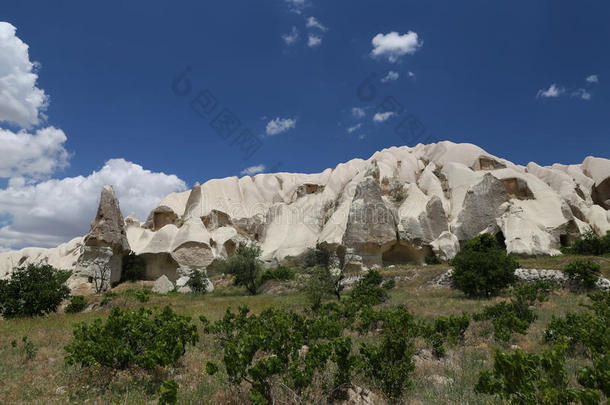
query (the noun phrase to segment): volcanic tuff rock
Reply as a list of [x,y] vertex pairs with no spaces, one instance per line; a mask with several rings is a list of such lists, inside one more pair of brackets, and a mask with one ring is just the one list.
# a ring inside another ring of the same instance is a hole
[[610,159],[588,157],[582,164],[542,166],[532,163],[522,167],[492,155],[475,145],[441,142],[436,144],[389,148],[376,153],[367,160],[355,159],[317,174],[278,173],[210,180],[186,192],[169,195],[158,204],[144,224],[131,216],[124,221],[124,230],[117,221],[118,215],[106,216],[105,211],[117,213],[117,207],[109,200],[100,205],[104,221],[83,240],[78,239],[54,249],[28,249],[0,254],[0,276],[7,274],[13,267],[30,263],[47,262],[57,267],[74,269],[85,247],[111,247],[118,257],[127,249],[142,256],[147,264],[147,277],[154,280],[164,274],[172,282],[197,268],[213,275],[216,260],[233,252],[240,242],[256,241],[261,245],[265,262],[270,265],[300,258],[309,249],[317,246],[331,251],[357,269],[402,262],[422,262],[426,256],[434,254],[446,260],[455,256],[461,243],[483,232],[491,232],[504,242],[509,252],[528,255],[553,255],[591,227],[600,235],[610,231]]

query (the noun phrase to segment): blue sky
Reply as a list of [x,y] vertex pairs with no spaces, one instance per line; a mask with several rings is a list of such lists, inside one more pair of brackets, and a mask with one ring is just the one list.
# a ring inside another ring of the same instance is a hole
[[[35,88],[43,90],[47,98],[36,123],[17,123],[0,107],[0,127],[16,135],[51,127],[64,133],[65,141],[54,132],[55,148],[41,149],[51,163],[30,172],[0,165],[0,219],[0,250],[32,243],[50,245],[87,230],[89,205],[65,232],[51,230],[63,213],[38,209],[49,181],[91,176],[97,172],[100,181],[134,170],[131,179],[143,178],[142,184],[164,184],[146,196],[150,199],[212,178],[236,175],[249,168],[296,172],[317,172],[355,157],[367,158],[377,150],[394,145],[415,144],[414,137],[399,137],[394,128],[405,116],[415,117],[427,130],[424,138],[474,143],[495,154],[520,164],[580,163],[587,155],[610,157],[609,71],[610,3],[599,1],[514,1],[506,2],[303,0],[225,1],[203,2],[121,1],[90,2],[74,1],[10,2],[1,6],[0,19],[16,28],[15,36],[29,47],[28,60],[39,63]],[[260,138],[261,147],[247,160],[233,138],[223,139],[209,124],[223,108],[229,108],[244,128]],[[208,89],[217,101],[217,107],[206,119],[199,116],[188,104],[199,91]],[[136,198],[123,204],[124,195],[138,193],[138,187],[118,186],[122,204],[141,215],[157,203]],[[192,90],[186,97],[172,92],[172,81],[188,67]],[[357,97],[358,85],[375,72],[376,98],[368,102]],[[12,208],[9,200],[25,193],[32,201],[27,210]],[[387,114],[386,98],[391,96],[403,106],[404,114]],[[65,180],[54,188],[67,189]],[[41,228],[45,238],[33,236]]]

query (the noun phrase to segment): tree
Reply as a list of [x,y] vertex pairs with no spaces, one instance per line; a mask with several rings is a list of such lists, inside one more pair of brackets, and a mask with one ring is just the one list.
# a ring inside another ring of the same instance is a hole
[[251,243],[250,245],[240,244],[234,254],[223,260],[218,263],[218,269],[222,272],[234,275],[234,284],[246,287],[246,288],[251,295],[256,295],[259,291],[259,289],[262,284],[261,274],[262,272],[261,249],[259,245],[255,243]]
[[496,295],[502,290],[515,283],[514,271],[520,266],[514,258],[507,255],[505,250],[500,247],[493,235],[489,234],[483,234],[465,243],[464,247],[452,261],[453,268],[452,282],[453,286],[471,297],[490,297]]
[[97,260],[92,263],[93,270],[92,279],[94,287],[96,294],[101,293],[109,288],[111,275],[112,270],[109,262],[104,260]]
[[198,270],[194,269],[191,273],[188,280],[186,284],[194,292],[204,294],[206,293],[210,282],[203,271]]
[[586,289],[593,289],[597,282],[601,273],[601,269],[600,265],[592,261],[586,261],[579,260],[568,263],[565,267],[563,271],[568,275],[571,280],[581,285]]
[[30,265],[24,268],[18,268],[12,274],[10,279],[0,281],[0,313],[6,318],[41,316],[48,313],[55,312],[63,300],[69,296],[70,290],[65,284],[71,273],[70,271],[58,270],[48,265]]

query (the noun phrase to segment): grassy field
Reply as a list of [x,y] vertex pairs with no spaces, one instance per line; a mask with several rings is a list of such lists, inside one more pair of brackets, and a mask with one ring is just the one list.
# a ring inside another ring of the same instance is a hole
[[[221,378],[205,375],[205,361],[220,359],[220,355],[211,338],[202,334],[200,342],[194,347],[189,347],[178,368],[159,370],[151,376],[135,371],[113,372],[101,369],[83,369],[64,365],[65,352],[63,347],[71,341],[73,323],[81,321],[88,322],[107,315],[112,305],[130,308],[171,305],[176,312],[197,318],[202,314],[212,320],[219,319],[228,307],[236,308],[242,304],[248,305],[254,313],[272,307],[303,311],[307,306],[306,298],[292,283],[284,284],[275,282],[268,285],[260,296],[247,296],[242,289],[230,286],[218,287],[215,292],[204,296],[172,293],[166,296],[153,295],[148,303],[139,303],[128,290],[142,288],[142,284],[123,284],[116,289],[118,294],[109,305],[98,307],[87,313],[71,314],[56,313],[42,318],[0,321],[0,404],[34,403],[41,404],[79,403],[100,404],[112,403],[131,404],[156,403],[156,392],[160,381],[171,378],[179,384],[179,404],[247,404],[247,387],[231,387]],[[476,324],[467,330],[465,343],[457,347],[449,347],[447,356],[443,360],[418,359],[412,387],[403,401],[408,404],[478,404],[499,403],[490,397],[476,395],[473,391],[479,372],[491,367],[494,347],[499,347],[490,335],[487,327]],[[500,297],[491,301],[466,299],[459,291],[429,288],[429,283],[445,271],[447,266],[418,266],[383,268],[383,277],[394,277],[398,284],[391,292],[391,298],[386,305],[405,304],[418,318],[425,318],[476,311],[489,304],[504,299]],[[586,296],[558,290],[537,309],[538,319],[530,328],[527,335],[515,335],[504,348],[509,350],[513,344],[528,350],[540,351],[543,347],[542,333],[551,316],[579,310],[579,304],[587,301]],[[522,259],[522,266],[552,269],[562,267],[567,257]],[[23,336],[28,336],[35,344],[38,352],[33,360],[26,360],[20,350],[11,346],[13,340],[20,341]],[[603,263],[604,273],[608,277],[610,270],[610,258],[595,258]],[[438,384],[433,382],[432,376],[449,377],[450,384]],[[577,367],[579,361],[571,361],[568,367]],[[416,345],[422,349],[425,343],[417,341]],[[93,297],[98,303],[102,297]]]

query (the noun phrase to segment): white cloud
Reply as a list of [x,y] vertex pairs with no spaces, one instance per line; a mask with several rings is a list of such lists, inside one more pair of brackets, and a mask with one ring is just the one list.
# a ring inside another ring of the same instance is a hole
[[596,75],[591,75],[587,77],[586,80],[589,83],[598,83],[599,81],[598,76]]
[[52,127],[37,130],[33,135],[22,130],[16,133],[0,128],[0,178],[9,178],[26,176],[33,178],[40,178],[51,174],[57,170],[62,169],[68,166],[69,154],[63,146],[67,139],[63,131]]
[[106,162],[101,170],[95,171],[86,177],[81,176],[61,179],[53,179],[33,185],[26,185],[22,182],[12,181],[6,189],[0,189],[0,217],[9,215],[11,224],[0,227],[0,247],[20,248],[24,246],[35,246],[52,247],[88,232],[90,222],[95,216],[101,190],[104,185],[112,184],[117,195],[124,215],[134,212],[138,218],[145,219],[150,211],[168,194],[186,190],[186,184],[176,176],[152,172],[136,164],[120,159],[113,159]]
[[308,40],[308,46],[314,48],[312,47],[316,47],[320,45],[322,41],[322,38],[319,36],[315,36],[317,35],[310,34]]
[[301,14],[302,11],[308,4],[306,0],[286,0],[287,5],[288,4],[290,11],[291,11],[297,14]]
[[392,63],[397,62],[399,58],[407,54],[413,54],[420,48],[423,46],[423,41],[420,41],[418,34],[412,31],[408,31],[407,33],[402,35],[397,32],[391,32],[387,34],[378,34],[372,39],[373,49],[370,54],[374,57],[386,57]]
[[565,92],[565,88],[557,86],[554,82],[548,89],[540,89],[537,94],[537,98],[541,97],[546,98],[554,98],[558,97]]
[[362,127],[362,123],[359,123],[351,127],[347,128],[347,132],[349,133],[353,133],[354,132]]
[[362,140],[366,138],[366,135],[362,134],[357,137],[359,138],[357,139]]
[[393,112],[384,112],[382,113],[376,113],[373,118],[373,121],[378,122],[384,122],[388,120],[390,118],[396,114]]
[[296,42],[299,38],[299,34],[297,29],[296,26],[293,26],[291,32],[286,34],[282,34],[282,38],[286,44],[291,45]]
[[315,17],[311,16],[306,21],[306,27],[311,28],[316,28],[324,32],[328,30],[328,28],[318,21]]
[[265,165],[261,164],[259,165],[251,166],[245,169],[240,172],[240,175],[246,175],[250,176],[263,172],[265,169]]
[[351,111],[353,116],[357,118],[363,118],[366,114],[365,109],[363,108],[357,107],[353,107]]
[[383,78],[381,80],[382,83],[386,83],[391,81],[395,81],[399,79],[400,76],[398,72],[393,71],[389,71],[387,75]]
[[411,71],[408,71],[408,76],[413,78],[415,77],[415,73]]
[[276,135],[287,131],[296,127],[296,120],[289,118],[280,118],[278,117],[268,122],[266,128],[266,135],[271,136]]
[[39,123],[47,106],[48,98],[44,91],[36,87],[38,76],[36,72],[37,64],[29,61],[29,47],[15,35],[17,28],[6,22],[0,22],[0,120],[14,123],[24,128],[28,128]]
[[592,94],[583,88],[579,88],[579,89],[575,91],[570,95],[573,97],[577,97],[584,100],[590,100],[592,96]]

